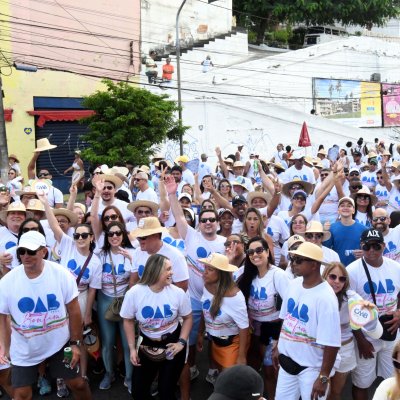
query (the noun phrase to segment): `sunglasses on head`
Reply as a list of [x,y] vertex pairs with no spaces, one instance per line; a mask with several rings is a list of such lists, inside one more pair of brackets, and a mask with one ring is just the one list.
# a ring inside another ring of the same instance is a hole
[[347,279],[345,276],[338,276],[335,274],[329,274],[328,277],[330,280],[335,281],[338,279],[340,283],[345,283]]
[[110,238],[115,236],[119,237],[124,233],[121,230],[119,231],[109,231],[107,232],[107,236]]
[[118,218],[119,218],[117,214],[114,214],[110,215],[104,216],[103,220],[106,222],[111,221],[109,220],[114,221],[118,220]]
[[17,255],[20,256],[25,256],[26,254],[30,256],[35,256],[40,248],[36,250],[32,250],[24,248],[18,248],[17,251]]
[[351,189],[355,190],[359,190],[362,189],[362,185],[358,185],[356,186],[351,186]]
[[32,228],[24,228],[22,229],[22,233],[25,233],[31,231],[39,231],[39,228],[38,227],[34,227]]
[[74,240],[79,240],[80,238],[85,239],[87,239],[91,234],[87,232],[82,232],[84,233],[74,233],[73,236]]
[[308,239],[313,239],[313,238],[317,239],[321,239],[323,237],[323,233],[305,233],[305,237]]
[[299,265],[303,263],[303,262],[310,261],[309,259],[303,257],[297,256],[290,256],[290,258],[289,258],[292,263],[295,263]]
[[109,191],[114,189],[115,188],[111,185],[105,185],[103,188],[103,190],[109,190]]
[[200,221],[202,223],[206,223],[208,222],[213,223],[217,221],[218,220],[214,217],[211,217],[207,218],[201,218]]
[[377,221],[383,222],[388,218],[385,216],[381,216],[379,217],[373,217],[372,220],[374,222],[379,222]]
[[261,254],[266,250],[261,246],[258,247],[254,249],[248,249],[246,252],[248,256],[252,256],[256,253],[257,254]]
[[366,243],[362,245],[362,250],[367,251],[369,251],[371,248],[376,251],[381,250],[381,245],[380,243],[376,243],[368,244],[370,243]]
[[232,243],[236,244],[240,244],[242,242],[238,240],[233,240],[231,241],[226,241],[224,244],[225,247],[229,247]]

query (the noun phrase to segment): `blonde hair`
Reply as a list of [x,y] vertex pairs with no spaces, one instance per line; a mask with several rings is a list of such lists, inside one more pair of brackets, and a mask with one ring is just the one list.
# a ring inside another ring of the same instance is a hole
[[[389,400],[398,400],[400,397],[400,370],[394,368],[395,372],[394,371],[395,383],[391,388],[389,394]],[[393,358],[397,359],[398,355],[400,352],[400,340],[399,342],[398,340],[393,349],[392,356]]]
[[349,276],[345,266],[342,263],[338,262],[331,262],[325,269],[322,275],[322,278],[326,280],[328,276],[336,267],[340,269],[342,274],[346,277],[346,281],[342,289],[339,293],[336,294],[338,299],[339,307],[339,311],[342,305],[343,301],[343,299],[348,296],[346,296],[346,293],[350,286],[349,281]]

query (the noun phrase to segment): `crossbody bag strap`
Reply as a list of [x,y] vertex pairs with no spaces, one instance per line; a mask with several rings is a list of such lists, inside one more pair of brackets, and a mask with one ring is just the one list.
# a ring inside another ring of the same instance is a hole
[[376,301],[375,292],[373,287],[371,277],[368,268],[364,259],[363,257],[362,259],[362,264],[364,268],[365,272],[367,276],[370,292],[372,296],[374,304],[376,305]]
[[86,259],[77,278],[76,281],[76,282],[79,287],[79,284],[84,272],[86,269],[93,255],[93,252],[90,252],[90,253]]

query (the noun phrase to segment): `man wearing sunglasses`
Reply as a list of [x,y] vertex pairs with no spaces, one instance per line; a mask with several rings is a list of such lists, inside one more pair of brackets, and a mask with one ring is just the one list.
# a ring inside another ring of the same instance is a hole
[[159,201],[158,197],[156,193],[153,188],[150,187],[148,183],[148,175],[144,172],[137,172],[133,179],[134,184],[139,190],[136,195],[136,200],[144,200],[151,201],[155,203],[158,203]]
[[[380,319],[384,316],[385,322],[381,321],[386,331],[395,335],[400,325],[400,312],[397,308],[397,300],[400,289],[400,264],[395,261],[382,256],[385,249],[384,237],[381,232],[375,229],[367,229],[361,236],[360,242],[363,254],[362,258],[355,261],[347,267],[350,279],[350,287],[364,299],[377,304]],[[352,372],[353,390],[353,400],[368,400],[368,389],[376,379],[377,375],[387,379],[393,375],[392,352],[395,340],[374,339],[364,336],[362,330],[352,331],[357,343],[358,352],[356,348],[357,368]],[[367,271],[370,277],[368,279]]]
[[[60,268],[58,264],[45,260],[47,252],[46,241],[43,235],[36,231],[29,231],[20,237],[17,253],[22,265],[10,271],[0,282],[0,332],[6,332],[6,324],[10,324],[7,316],[11,316],[12,324],[10,355],[13,366],[11,374],[11,382],[13,387],[15,399],[32,399],[32,384],[36,382],[39,364],[47,360],[51,371],[55,377],[64,378],[74,397],[84,400],[92,399],[87,381],[81,377],[78,366],[82,336],[82,318],[78,301],[78,290],[74,277],[64,268]],[[0,340],[0,364],[5,365],[8,361],[8,357],[6,344],[9,339],[1,335]],[[63,361],[65,347],[71,347],[72,353],[72,359],[68,369]]]
[[280,366],[275,399],[296,400],[300,398],[314,400],[325,399],[328,391],[329,378],[334,372],[334,366],[338,365],[337,353],[341,345],[340,322],[337,298],[329,284],[323,280],[320,274],[321,264],[324,264],[322,248],[312,243],[306,242],[300,244],[298,248],[289,252],[291,259],[291,266],[295,275],[303,278],[291,280],[286,296],[283,301],[279,317],[284,320],[278,343],[274,348],[273,353],[274,363],[277,367],[278,360]]

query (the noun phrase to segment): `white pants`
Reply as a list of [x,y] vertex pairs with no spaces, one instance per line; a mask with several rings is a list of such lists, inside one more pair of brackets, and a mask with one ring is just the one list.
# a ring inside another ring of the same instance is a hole
[[[305,400],[310,399],[314,383],[320,374],[320,368],[308,368],[304,370],[297,375],[293,375],[289,374],[280,366],[276,391],[275,400],[299,400],[300,397]],[[322,400],[326,399],[330,387],[327,385],[325,396],[318,398]]]

